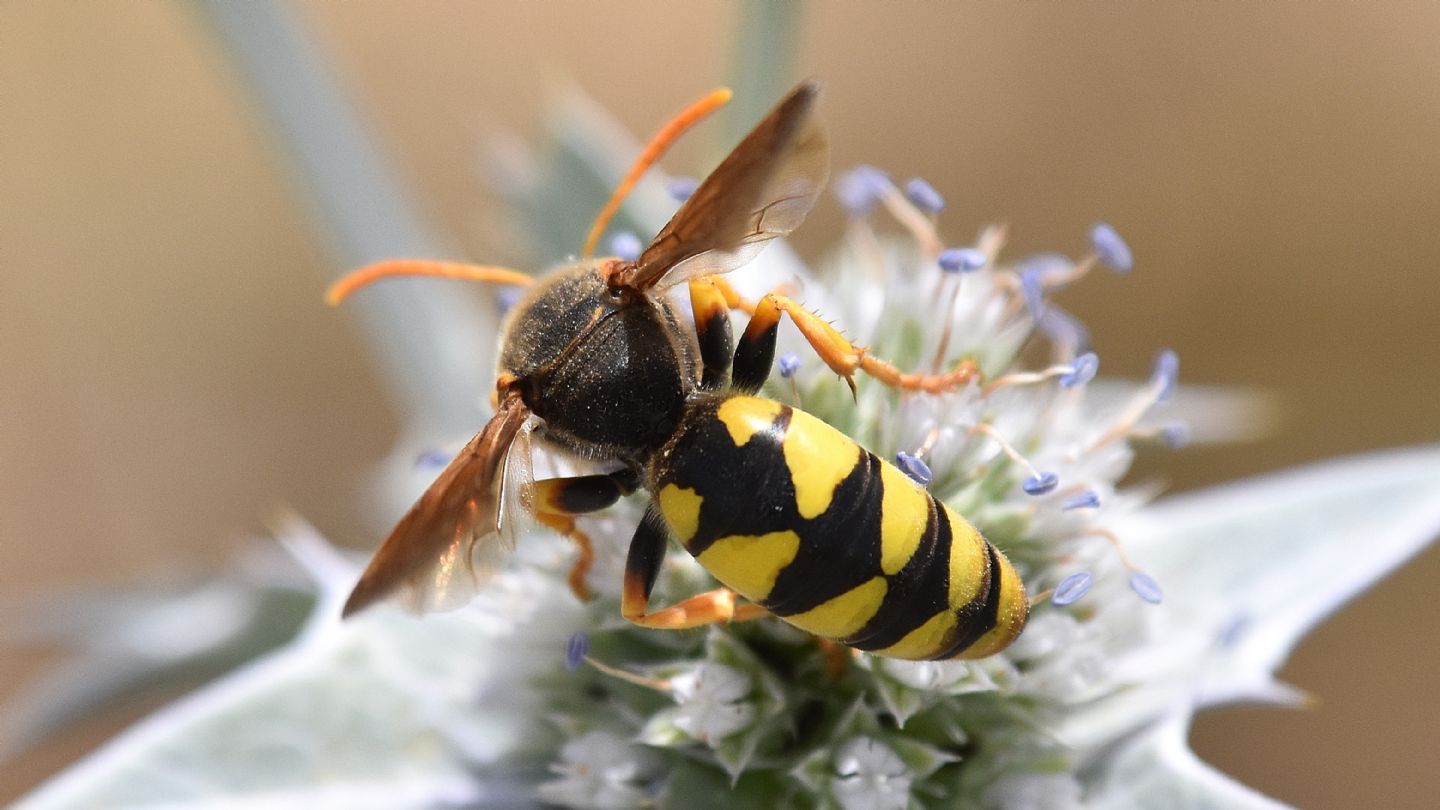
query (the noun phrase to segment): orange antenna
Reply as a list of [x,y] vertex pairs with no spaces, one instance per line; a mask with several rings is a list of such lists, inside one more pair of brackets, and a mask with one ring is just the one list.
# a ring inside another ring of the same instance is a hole
[[516,270],[501,267],[473,265],[455,262],[403,259],[379,262],[351,272],[335,282],[328,289],[324,298],[329,305],[336,306],[355,291],[381,279],[402,276],[423,276],[509,284],[525,286],[534,283],[534,278]]
[[693,103],[673,118],[653,136],[593,223],[581,253],[582,258],[591,258],[602,233],[641,176],[652,166],[685,131],[728,102],[733,95],[729,88],[719,88]]

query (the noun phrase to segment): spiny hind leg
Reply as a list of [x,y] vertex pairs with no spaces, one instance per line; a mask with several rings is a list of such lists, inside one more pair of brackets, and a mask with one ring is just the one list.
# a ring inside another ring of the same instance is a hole
[[819,357],[854,390],[854,373],[860,371],[887,385],[905,390],[938,393],[960,387],[981,376],[978,367],[971,359],[962,360],[952,371],[935,374],[904,373],[891,363],[870,355],[865,347],[855,345],[819,316],[777,291],[767,294],[756,306],[748,326],[738,342],[732,372],[736,388],[752,392],[758,390],[768,375],[774,358],[776,336],[781,316],[787,314]]
[[674,605],[652,612],[648,610],[650,597],[664,557],[668,541],[665,530],[654,517],[648,516],[641,522],[630,544],[624,577],[621,612],[624,618],[638,625],[653,628],[679,630],[712,624],[751,620],[767,615],[768,611],[758,605],[736,601],[740,598],[730,589],[720,588],[693,596]]
[[590,595],[585,581],[594,560],[593,544],[588,535],[578,529],[574,516],[600,510],[611,506],[623,495],[633,491],[637,485],[634,474],[627,470],[615,473],[540,480],[533,483],[535,517],[541,523],[567,537],[578,546],[578,556],[568,578],[569,587],[578,599],[587,601]]

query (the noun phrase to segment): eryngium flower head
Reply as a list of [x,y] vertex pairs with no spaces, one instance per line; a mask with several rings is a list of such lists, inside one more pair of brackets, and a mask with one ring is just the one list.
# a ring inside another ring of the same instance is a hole
[[[839,808],[937,806],[993,802],[1039,780],[1073,794],[1085,755],[1053,734],[1069,710],[1127,690],[1135,675],[1116,665],[1149,642],[1150,602],[1160,601],[1160,585],[1127,554],[1113,524],[1146,500],[1116,488],[1132,459],[1132,442],[1156,439],[1149,412],[1173,390],[1178,364],[1164,351],[1152,378],[1120,402],[1097,408],[1086,397],[1099,365],[1077,321],[1050,301],[1053,292],[1080,279],[1102,260],[1110,264],[1124,244],[1108,225],[1094,237],[1096,252],[1074,262],[1055,253],[1012,262],[1003,257],[1004,231],[985,228],[973,245],[946,246],[936,228],[939,194],[921,181],[900,189],[875,168],[863,167],[837,179],[838,196],[852,214],[846,237],[814,274],[781,257],[763,258],[735,280],[758,293],[780,281],[873,353],[909,371],[942,372],[970,359],[979,363],[984,379],[945,393],[907,393],[861,378],[854,396],[796,334],[783,335],[779,367],[767,393],[822,418],[899,467],[972,522],[1011,558],[1037,600],[1029,626],[1010,650],[980,661],[905,662],[869,656],[809,637],[771,618],[676,634],[640,628],[618,620],[620,575],[627,543],[644,504],[643,496],[603,517],[580,520],[597,547],[584,640],[586,666],[564,667],[565,650],[556,647],[554,673],[538,687],[547,720],[558,732],[549,767],[557,776],[541,788],[547,801],[578,808],[612,806],[614,790],[577,790],[575,739],[608,741],[588,772],[641,773],[643,761],[664,760],[644,799],[681,807],[699,790],[733,790],[728,806],[772,807],[779,797],[795,805]],[[676,552],[663,570],[655,602],[666,604],[715,585],[693,559]],[[871,220],[881,208],[903,227],[887,235]]]

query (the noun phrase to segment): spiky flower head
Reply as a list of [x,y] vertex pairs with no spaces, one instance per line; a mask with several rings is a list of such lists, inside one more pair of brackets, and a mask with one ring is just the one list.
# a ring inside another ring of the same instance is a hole
[[[643,496],[600,518],[580,520],[598,550],[579,656],[556,647],[554,673],[537,686],[554,742],[526,754],[546,758],[555,776],[540,788],[546,800],[575,808],[610,807],[621,795],[663,806],[684,807],[719,785],[730,807],[800,806],[837,808],[981,805],[1034,778],[1070,793],[1083,758],[1063,742],[1036,730],[1054,728],[1070,708],[1126,689],[1130,676],[1113,665],[1147,642],[1147,601],[1159,601],[1160,585],[1130,560],[1110,523],[1145,501],[1116,487],[1132,460],[1132,442],[1155,438],[1148,412],[1174,388],[1174,354],[1163,351],[1153,378],[1117,407],[1098,409],[1085,396],[1099,366],[1075,320],[1054,306],[1050,295],[1119,253],[1120,236],[1107,226],[1090,253],[1075,261],[1052,254],[1012,262],[1003,255],[1004,230],[985,228],[972,245],[944,243],[935,218],[944,200],[919,178],[899,189],[879,170],[864,166],[836,179],[837,194],[853,216],[845,238],[813,273],[792,263],[780,279],[773,261],[740,286],[784,283],[861,345],[908,371],[942,372],[970,359],[979,363],[983,378],[955,391],[909,394],[862,378],[854,395],[796,335],[783,336],[778,371],[767,393],[826,420],[901,469],[979,527],[1015,564],[1037,602],[1028,628],[1010,650],[980,661],[905,662],[873,657],[819,641],[771,619],[680,633],[642,629],[618,620],[620,569]],[[715,586],[697,562],[676,551],[663,570],[655,602],[667,603]],[[625,775],[624,788],[576,789],[581,771],[592,781],[607,773]]]

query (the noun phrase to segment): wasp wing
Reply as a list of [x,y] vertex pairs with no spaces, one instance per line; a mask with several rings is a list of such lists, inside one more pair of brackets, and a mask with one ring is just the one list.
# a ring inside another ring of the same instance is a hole
[[811,80],[798,86],[767,115],[702,183],[645,250],[621,283],[638,290],[669,287],[698,275],[728,272],[748,262],[768,241],[786,235],[802,224],[828,178],[829,154],[828,139],[814,108],[820,86]]
[[[479,565],[494,570],[509,552],[515,549],[518,537],[526,528],[534,526],[532,433],[537,423],[535,417],[528,415],[512,442],[499,474],[499,542],[483,548],[477,547],[471,557]],[[493,564],[482,558],[479,552],[492,548],[505,553],[490,555],[497,558]]]
[[507,468],[528,469],[528,459],[509,460],[514,442],[524,431],[530,414],[516,395],[504,398],[495,416],[470,441],[407,512],[373,558],[345,604],[341,615],[348,617],[381,600],[391,600],[419,612],[453,609],[466,604],[480,583],[494,571],[514,544],[502,518]]

